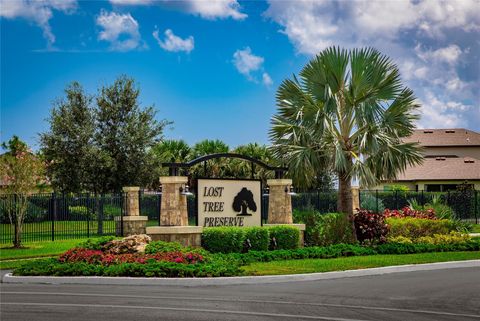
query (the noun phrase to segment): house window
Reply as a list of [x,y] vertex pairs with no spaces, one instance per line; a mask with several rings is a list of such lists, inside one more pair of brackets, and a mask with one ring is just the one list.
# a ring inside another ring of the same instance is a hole
[[441,190],[441,186],[443,185],[437,184],[426,184],[425,186],[425,190],[428,192],[440,192]]

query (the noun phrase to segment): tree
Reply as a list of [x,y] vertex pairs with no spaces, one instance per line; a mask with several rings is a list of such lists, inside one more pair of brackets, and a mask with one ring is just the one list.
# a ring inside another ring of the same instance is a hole
[[2,147],[8,151],[0,157],[0,173],[6,184],[5,190],[8,196],[2,199],[2,207],[8,214],[10,222],[14,227],[14,247],[21,248],[21,239],[24,220],[29,203],[28,198],[35,190],[38,184],[44,182],[44,163],[35,155],[31,151],[25,143],[20,140],[16,135],[6,143],[2,143]]
[[108,161],[106,166],[102,169],[103,176],[105,180],[102,189],[104,191],[120,191],[122,187],[131,185],[146,186],[151,182],[151,174],[155,167],[154,161],[150,156],[149,150],[162,139],[163,128],[171,123],[165,120],[159,121],[155,119],[155,109],[151,106],[141,110],[138,100],[140,92],[132,78],[121,76],[112,85],[103,87],[96,99],[98,107],[96,111],[97,126],[96,141],[100,150],[105,153],[105,157]]
[[93,97],[86,94],[79,82],[73,82],[64,89],[66,97],[55,102],[49,119],[50,131],[40,134],[41,151],[48,165],[47,174],[54,189],[66,192],[78,192],[91,188],[95,189],[95,183],[98,179],[92,172],[94,165],[98,165],[99,153],[94,143],[95,127],[95,122],[92,104]]
[[[257,143],[247,143],[249,144],[237,146],[233,151],[233,152],[244,156],[248,156],[254,158],[267,164],[268,165],[274,166],[278,165],[276,160],[271,152],[266,145],[260,145]],[[231,166],[231,176],[241,178],[250,178],[252,171],[252,166],[248,161],[242,160],[233,159]],[[274,177],[273,172],[262,167],[254,164],[254,178],[261,179],[264,184],[266,184],[266,180]]]
[[[195,144],[192,148],[192,159],[207,155],[219,153],[229,153],[229,146],[220,140],[210,140],[206,139]],[[204,176],[217,177],[224,176],[223,174],[227,171],[227,167],[228,163],[225,159],[216,159],[212,160],[206,162],[207,171],[205,174],[205,168],[200,165],[197,165],[190,169],[194,177]]]
[[251,216],[253,215],[249,213],[248,214],[247,209],[249,209],[255,212],[257,209],[257,207],[253,197],[253,193],[246,188],[242,188],[242,190],[234,197],[234,201],[232,206],[235,211],[240,212],[237,216]]
[[191,149],[189,145],[183,140],[175,140],[172,139],[168,140],[164,140],[154,145],[151,151],[155,160],[157,177],[162,176],[169,175],[167,168],[163,168],[160,164],[167,162],[175,162],[184,163],[189,161],[191,157]]
[[288,165],[290,176],[309,185],[317,169],[332,170],[338,178],[339,187],[338,210],[353,215],[352,202],[351,181],[352,177],[358,177],[363,186],[373,186],[383,179],[393,179],[408,166],[420,164],[423,158],[418,145],[413,143],[403,143],[401,139],[412,134],[419,106],[416,102],[412,90],[402,85],[398,69],[388,57],[372,48],[347,50],[332,47],[321,52],[304,67],[297,78],[284,80],[277,91],[278,112],[272,119],[272,126],[270,132],[274,154]]

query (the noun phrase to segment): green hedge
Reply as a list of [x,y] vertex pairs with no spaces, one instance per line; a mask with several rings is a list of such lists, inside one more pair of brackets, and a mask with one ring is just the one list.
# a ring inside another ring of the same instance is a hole
[[443,219],[439,220],[435,220],[414,218],[388,218],[386,221],[390,228],[388,235],[389,238],[394,237],[401,236],[408,237],[414,239],[421,237],[430,236],[437,234],[448,234],[456,229],[454,221]]
[[268,228],[256,227],[250,227],[244,229],[245,233],[245,246],[246,250],[263,251],[267,251],[269,247],[270,241],[270,234]]
[[206,228],[204,229],[201,237],[202,247],[208,251],[215,253],[221,253],[242,252],[244,246],[245,238],[245,233],[244,229],[235,227],[215,227],[211,228]]
[[233,227],[219,227],[205,228],[202,234],[202,247],[208,251],[215,253],[239,253],[251,250],[260,251],[271,249],[293,249],[298,248],[300,236],[298,228],[286,225],[284,226],[283,225],[268,227],[251,227],[247,228]]
[[270,239],[270,249],[274,250],[291,249],[295,249],[299,247],[300,232],[298,228],[291,226],[284,225],[286,226],[277,226],[269,227]]

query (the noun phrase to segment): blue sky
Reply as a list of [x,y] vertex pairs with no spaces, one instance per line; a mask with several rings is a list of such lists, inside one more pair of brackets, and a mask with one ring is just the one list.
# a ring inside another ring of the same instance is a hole
[[141,89],[142,106],[156,105],[159,120],[165,118],[175,123],[165,134],[169,138],[181,138],[192,144],[203,139],[222,139],[232,147],[250,142],[268,143],[269,119],[275,111],[275,91],[282,80],[298,72],[311,57],[328,46],[335,45],[349,48],[367,46],[373,46],[390,56],[399,66],[405,83],[413,89],[422,105],[419,127],[466,127],[480,132],[480,2],[476,0],[438,1],[251,1],[220,0],[216,1],[191,0],[183,1],[125,0],[96,1],[54,0],[34,1],[0,0],[1,46],[1,98],[0,141],[6,141],[15,133],[35,147],[39,133],[47,129],[46,119],[55,98],[62,97],[65,86],[72,81],[79,81],[92,95],[102,85],[111,83],[118,75],[126,74],[135,78]]

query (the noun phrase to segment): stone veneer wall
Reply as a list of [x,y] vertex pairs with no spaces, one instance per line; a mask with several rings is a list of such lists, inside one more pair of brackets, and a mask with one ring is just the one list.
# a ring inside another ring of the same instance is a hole
[[269,193],[268,222],[270,224],[293,224],[291,195],[285,192],[285,188],[289,189],[289,186],[293,184],[291,179],[272,179],[267,181],[270,190]]
[[188,222],[187,199],[185,195],[181,195],[180,190],[188,181],[188,177],[172,176],[170,177],[161,177],[160,182],[162,185],[162,196],[161,205],[160,226],[188,226]]

